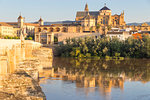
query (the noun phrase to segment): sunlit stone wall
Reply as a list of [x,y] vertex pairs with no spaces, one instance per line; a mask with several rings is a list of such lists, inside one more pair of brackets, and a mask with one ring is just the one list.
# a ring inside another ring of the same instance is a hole
[[32,57],[32,50],[33,50],[37,49],[41,47],[41,44],[33,41],[22,41],[21,43],[21,40],[14,40],[0,39],[0,75],[6,74],[9,73],[13,73],[15,69],[17,64],[20,62],[24,60]]
[[71,38],[69,39],[76,38],[80,38],[91,37],[100,36],[100,34],[98,33],[54,33],[57,38],[58,36],[58,42],[64,42],[65,40]]
[[8,63],[7,62],[8,60],[6,56],[0,56],[0,74],[6,74],[7,73],[7,69]]

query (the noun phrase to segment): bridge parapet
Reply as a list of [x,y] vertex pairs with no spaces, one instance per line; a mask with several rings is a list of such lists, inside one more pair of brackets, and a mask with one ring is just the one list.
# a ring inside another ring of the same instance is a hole
[[15,71],[16,67],[17,64],[22,61],[29,58],[32,58],[32,51],[41,47],[42,45],[39,43],[33,41],[29,41],[27,40],[26,42],[26,40],[22,42],[21,40],[14,40],[0,39],[0,74],[6,74],[13,73]]

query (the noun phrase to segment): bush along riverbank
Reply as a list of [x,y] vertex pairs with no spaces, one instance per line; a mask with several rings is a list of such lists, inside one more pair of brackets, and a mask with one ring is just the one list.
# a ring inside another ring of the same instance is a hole
[[56,49],[57,51],[57,56],[68,57],[86,58],[94,57],[98,58],[113,59],[119,59],[121,60],[125,58],[150,58],[150,37],[146,35],[142,35],[142,38],[133,39],[132,37],[129,38],[123,41],[124,40],[119,40],[119,39],[115,37],[111,39],[107,37],[100,38],[102,37],[94,38],[90,37],[74,39],[67,39],[65,44],[62,45],[57,47]]

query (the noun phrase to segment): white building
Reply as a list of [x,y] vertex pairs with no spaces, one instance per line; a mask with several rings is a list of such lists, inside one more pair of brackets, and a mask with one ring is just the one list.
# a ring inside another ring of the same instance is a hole
[[106,36],[111,38],[116,37],[120,39],[120,40],[124,40],[131,36],[129,33],[130,32],[107,32],[107,35]]

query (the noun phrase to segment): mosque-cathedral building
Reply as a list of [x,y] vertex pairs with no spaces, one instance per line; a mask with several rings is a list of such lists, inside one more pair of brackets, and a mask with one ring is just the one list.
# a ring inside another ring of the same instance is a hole
[[[116,14],[114,15],[113,16],[111,10],[107,7],[106,6],[106,5],[101,9],[98,11],[89,11],[88,4],[86,4],[85,9],[84,11],[78,11],[76,15],[75,22],[77,22],[69,25],[62,24],[60,25],[52,25],[48,26],[44,25],[39,26],[38,30],[35,31],[38,31],[47,30],[51,32],[62,32],[75,33],[90,32],[92,28],[92,32],[100,31],[100,33],[103,33],[101,32],[105,30],[101,30],[105,28],[104,27],[109,27],[107,26],[114,27],[118,27],[122,26],[122,27],[126,25],[125,21],[124,20],[124,12],[123,12],[119,15]],[[99,28],[97,28],[98,26],[99,24]],[[108,30],[106,28],[104,29]],[[39,21],[41,21],[40,19]]]
[[81,22],[81,26],[85,27],[84,31],[88,31],[87,27],[88,28],[91,27],[95,27],[99,25],[102,27],[107,26],[105,27],[109,26],[114,27],[125,26],[126,22],[125,24],[124,17],[124,12],[119,15],[115,14],[116,15],[112,15],[112,13],[110,9],[105,5],[103,8],[98,11],[89,11],[88,5],[86,3],[85,9],[86,10],[77,12],[76,19],[76,21],[80,21]]
[[49,32],[53,32],[60,33],[58,32],[71,33],[82,33],[99,32],[101,34],[107,34],[108,31],[112,28],[118,28],[122,29],[131,28],[132,31],[139,31],[137,30],[146,31],[150,31],[150,26],[146,23],[145,23],[141,25],[137,26],[131,25],[133,26],[126,25],[126,23],[124,19],[125,16],[124,11],[120,14],[118,15],[119,14],[112,15],[112,11],[106,5],[101,9],[98,11],[90,11],[88,7],[88,4],[86,4],[84,11],[78,11],[76,14],[75,22],[68,25],[69,24],[61,24],[45,25],[43,24],[43,20],[41,19],[39,20],[40,26],[36,27],[35,32],[41,32],[45,30]]

